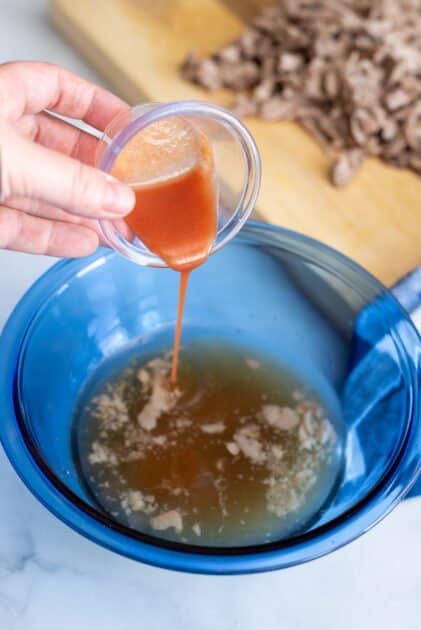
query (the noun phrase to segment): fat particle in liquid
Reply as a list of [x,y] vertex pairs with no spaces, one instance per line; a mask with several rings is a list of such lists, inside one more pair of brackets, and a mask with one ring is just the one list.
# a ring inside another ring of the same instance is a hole
[[129,366],[99,380],[83,402],[78,432],[78,460],[82,474],[97,502],[117,520],[137,530],[169,539],[205,545],[244,545],[268,542],[300,531],[316,516],[334,488],[341,466],[340,445],[334,423],[327,409],[307,385],[266,357],[232,345],[213,343],[188,344],[182,351],[179,376],[176,389],[167,387],[172,362],[169,355],[128,361]]

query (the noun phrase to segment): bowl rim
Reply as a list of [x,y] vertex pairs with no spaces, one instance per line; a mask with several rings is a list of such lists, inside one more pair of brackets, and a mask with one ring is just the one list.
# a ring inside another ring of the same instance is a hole
[[[0,440],[14,469],[31,492],[52,512],[61,520],[86,537],[118,553],[153,565],[192,572],[226,574],[243,573],[269,570],[294,565],[323,555],[348,543],[372,527],[394,507],[415,482],[420,470],[420,446],[414,455],[414,445],[421,443],[421,428],[417,382],[421,349],[420,339],[406,312],[381,283],[356,263],[330,247],[301,234],[261,222],[249,221],[239,236],[238,240],[253,240],[258,232],[266,236],[275,235],[278,241],[272,245],[309,260],[345,281],[341,270],[377,289],[380,295],[390,295],[397,306],[407,327],[405,338],[393,338],[402,351],[409,380],[409,403],[406,434],[391,466],[363,498],[338,517],[310,531],[281,541],[245,547],[203,547],[172,542],[136,532],[109,519],[83,501],[74,493],[49,469],[30,440],[19,412],[16,385],[19,360],[26,333],[38,314],[38,310],[45,302],[45,290],[50,295],[61,284],[83,270],[104,262],[109,256],[117,256],[116,252],[100,250],[87,259],[75,259],[60,261],[51,267],[29,288],[11,314],[0,338],[0,409],[4,409],[4,418],[0,425]],[[317,259],[310,254],[317,249]]]

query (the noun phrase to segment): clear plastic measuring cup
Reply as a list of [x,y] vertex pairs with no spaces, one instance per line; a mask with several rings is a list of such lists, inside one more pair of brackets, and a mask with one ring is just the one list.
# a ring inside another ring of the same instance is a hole
[[[156,123],[168,125],[168,134],[177,132],[177,143],[172,147],[170,137],[165,138],[166,150],[161,163],[154,164],[153,150],[150,161],[143,153],[143,163],[130,165],[123,180],[133,187],[139,186],[139,178],[146,182],[169,179],[192,166],[195,160],[194,149],[190,150],[189,145],[190,140],[189,129],[205,135],[211,147],[215,164],[218,217],[218,229],[210,254],[216,252],[237,234],[251,213],[259,191],[261,176],[261,165],[258,149],[249,131],[232,113],[216,105],[198,101],[180,101],[167,104],[152,103],[136,106],[116,117],[105,130],[98,147],[96,161],[98,167],[105,172],[112,172],[115,163],[124,150],[125,163],[130,160],[130,146],[137,142]],[[161,258],[149,250],[138,237],[133,237],[122,219],[115,221],[104,220],[99,223],[105,239],[112,248],[131,260],[141,265],[160,267],[168,266]],[[149,137],[141,147],[147,151],[156,139]],[[184,134],[184,149],[180,149],[180,132]],[[134,162],[136,157],[133,151]]]

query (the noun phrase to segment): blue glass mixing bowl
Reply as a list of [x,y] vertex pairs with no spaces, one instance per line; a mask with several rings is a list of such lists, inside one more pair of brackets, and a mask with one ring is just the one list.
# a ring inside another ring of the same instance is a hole
[[302,236],[262,224],[249,223],[239,236],[192,275],[186,306],[183,340],[188,341],[190,330],[201,328],[215,337],[231,337],[242,344],[266,350],[283,359],[288,356],[303,369],[317,375],[341,408],[346,428],[344,472],[331,501],[312,524],[290,538],[251,547],[216,548],[185,545],[143,535],[113,521],[85,491],[72,460],[71,437],[72,417],[79,392],[98,366],[132,343],[140,347],[155,334],[173,336],[179,276],[169,270],[138,267],[113,252],[101,250],[88,259],[59,262],[34,284],[12,314],[0,338],[0,437],[12,464],[28,487],[50,511],[88,538],[123,555],[155,565],[194,572],[233,574],[287,567],[321,556],[351,541],[376,523],[399,502],[416,478],[421,458],[421,432],[418,393],[420,340],[407,315],[384,287],[365,271],[335,251]]

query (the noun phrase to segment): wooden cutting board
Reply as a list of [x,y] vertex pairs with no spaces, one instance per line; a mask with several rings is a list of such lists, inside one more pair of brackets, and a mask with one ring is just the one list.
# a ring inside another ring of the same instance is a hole
[[[294,123],[272,123],[249,119],[247,123],[259,146],[263,164],[263,178],[258,210],[266,221],[302,232],[333,246],[357,261],[388,285],[421,263],[421,179],[412,173],[391,168],[375,160],[369,160],[348,188],[339,191],[329,184],[326,176],[329,160],[313,140]],[[195,48],[200,54],[207,54],[234,38],[244,27],[243,17],[250,15],[259,4],[269,4],[266,0],[126,0],[52,0],[50,4],[51,19],[56,27],[92,64],[121,96],[133,104],[147,100],[164,101],[197,98],[228,105],[233,96],[225,92],[211,95],[183,81],[178,74],[178,65],[188,51]]]

